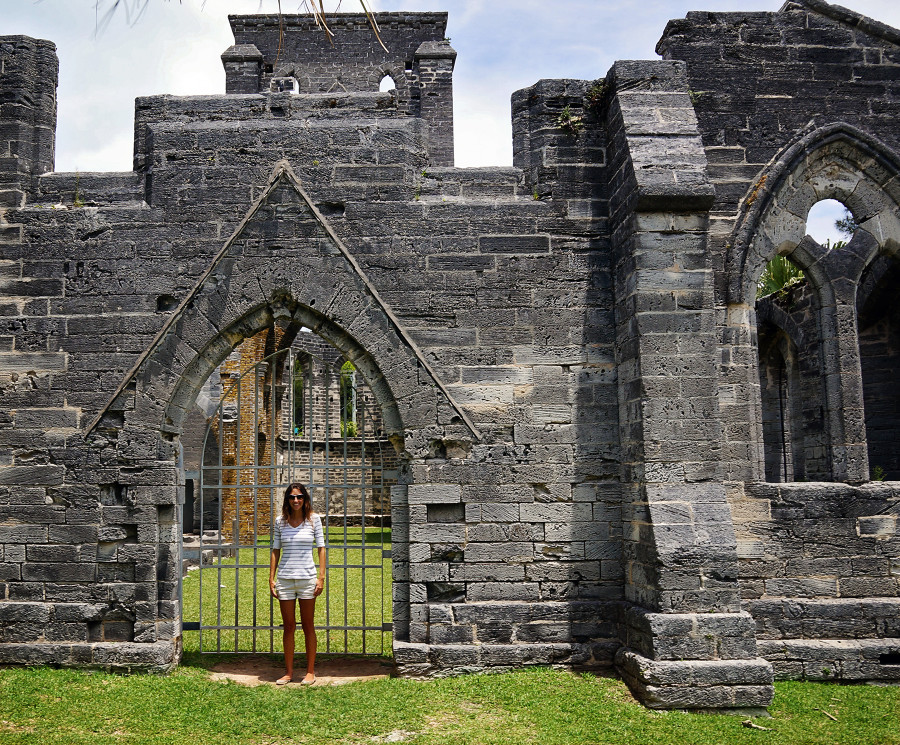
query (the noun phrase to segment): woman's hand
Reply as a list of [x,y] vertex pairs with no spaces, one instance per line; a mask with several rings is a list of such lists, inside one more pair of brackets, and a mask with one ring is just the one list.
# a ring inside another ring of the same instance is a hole
[[269,582],[271,595],[276,599],[279,599],[276,587],[276,582],[275,578],[280,557],[281,551],[280,549],[272,549],[270,556],[270,575]]
[[314,597],[318,597],[322,592],[324,588],[324,578],[320,577],[317,577],[316,585],[314,591]]

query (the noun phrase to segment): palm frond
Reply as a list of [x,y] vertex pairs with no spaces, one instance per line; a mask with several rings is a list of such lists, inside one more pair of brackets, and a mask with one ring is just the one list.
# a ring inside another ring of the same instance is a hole
[[801,283],[805,278],[803,271],[784,256],[775,256],[766,266],[757,283],[757,299],[779,292],[783,292]]

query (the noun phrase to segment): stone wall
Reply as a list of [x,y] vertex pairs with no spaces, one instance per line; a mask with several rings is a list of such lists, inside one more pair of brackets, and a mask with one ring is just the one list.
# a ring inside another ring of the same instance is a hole
[[221,56],[226,69],[226,93],[258,93],[268,91],[291,91],[299,93],[338,93],[350,91],[378,91],[383,80],[390,77],[395,86],[392,94],[400,108],[423,120],[427,128],[426,142],[432,166],[453,166],[453,115],[452,76],[456,55],[445,36],[447,13],[378,13],[378,44],[368,18],[359,14],[335,13],[328,16],[327,34],[312,16],[297,15],[267,16],[229,16],[236,43]]
[[[882,404],[891,352],[860,359],[893,323],[878,302],[872,266],[900,248],[898,128],[891,113],[900,76],[899,32],[819,0],[803,0],[775,13],[693,14],[668,26],[659,47],[664,61],[616,63],[603,80],[543,80],[513,95],[514,167],[458,170],[434,129],[445,128],[447,110],[374,87],[269,90],[266,43],[241,36],[223,58],[233,94],[184,98],[159,96],[137,99],[133,174],[42,174],[40,163],[15,161],[16,198],[0,203],[0,257],[3,286],[0,501],[0,662],[166,668],[177,662],[181,631],[177,584],[185,464],[203,456],[187,442],[213,398],[221,365],[241,343],[268,328],[311,329],[352,363],[368,383],[398,463],[392,492],[394,659],[403,675],[439,675],[534,664],[616,666],[642,701],[660,708],[755,709],[770,703],[773,676],[896,681],[900,637],[891,619],[898,595],[895,483],[868,483],[871,452],[891,468],[892,403]],[[429,13],[418,30],[411,14],[396,28],[414,52],[408,80],[450,91],[451,54]],[[788,255],[808,273],[808,299],[792,308],[755,303],[756,280],[775,253]],[[861,226],[846,249],[829,252],[804,235],[808,207],[829,196],[845,202]],[[772,371],[789,359],[794,372],[790,469],[774,459]],[[345,78],[348,82],[382,53],[357,18]],[[237,33],[272,37],[272,19],[232,20]],[[3,108],[3,125],[32,117]],[[876,300],[857,308],[858,288]],[[867,410],[885,425],[867,429]]]

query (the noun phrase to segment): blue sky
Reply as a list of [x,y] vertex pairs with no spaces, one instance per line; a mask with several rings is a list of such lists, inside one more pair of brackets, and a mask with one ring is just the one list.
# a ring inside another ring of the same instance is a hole
[[[131,169],[133,101],[136,96],[166,93],[185,95],[223,92],[224,76],[219,56],[233,42],[226,14],[273,11],[274,0],[151,0],[145,15],[130,26],[124,13],[118,13],[104,33],[95,36],[95,0],[0,0],[0,34],[25,34],[55,41],[60,58],[59,115],[56,168],[61,171],[106,171]],[[458,55],[454,79],[456,154],[457,166],[511,165],[510,93],[544,78],[563,77],[593,79],[603,76],[616,59],[656,59],[654,48],[668,20],[683,17],[690,10],[777,10],[782,0],[451,0],[372,0],[375,10],[449,11],[448,34]],[[899,0],[856,0],[851,8],[900,28]],[[299,0],[282,0],[284,12],[297,12]],[[358,0],[343,0],[341,11],[358,11]],[[334,9],[336,0],[326,1],[326,8]],[[99,0],[101,8],[112,0]]]

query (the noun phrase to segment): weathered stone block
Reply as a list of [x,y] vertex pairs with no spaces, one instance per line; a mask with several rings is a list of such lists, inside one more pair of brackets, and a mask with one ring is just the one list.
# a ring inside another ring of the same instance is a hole
[[407,487],[407,491],[409,504],[438,504],[457,503],[461,501],[461,490],[459,484],[412,484]]

